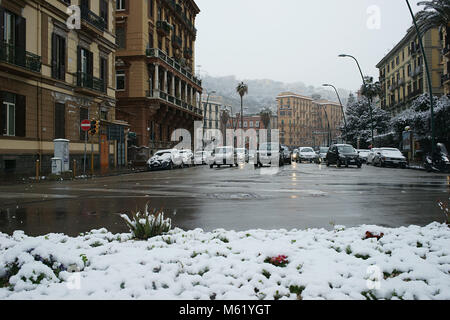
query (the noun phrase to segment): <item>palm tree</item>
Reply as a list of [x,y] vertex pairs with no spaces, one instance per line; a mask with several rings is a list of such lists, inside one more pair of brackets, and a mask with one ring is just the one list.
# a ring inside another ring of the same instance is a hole
[[376,96],[380,95],[382,91],[380,82],[373,82],[373,77],[365,77],[365,83],[362,87],[361,90],[361,94],[369,100],[372,101]]
[[248,95],[248,87],[244,82],[240,82],[242,83],[239,83],[236,89],[237,93],[240,95],[241,101],[241,128],[243,128],[243,98],[247,93]]
[[365,77],[364,78],[364,83],[361,89],[361,94],[365,97],[367,98],[369,106],[370,116],[371,128],[372,146],[375,147],[374,136],[373,117],[373,113],[372,102],[375,97],[381,94],[382,90],[381,85],[378,81],[374,83],[373,81],[373,77],[369,77],[367,76]]
[[429,28],[438,27],[447,27],[450,23],[450,0],[432,0],[430,1],[424,1],[418,2],[418,6],[424,6],[423,10],[419,11],[416,16],[416,19],[422,34]]
[[268,141],[271,141],[271,132],[270,123],[272,116],[272,111],[268,108],[264,108],[260,113],[261,122],[263,123],[264,127],[268,132],[269,134]]
[[227,125],[229,121],[230,117],[228,110],[224,110],[226,109],[222,110],[220,115],[221,117],[221,121],[223,133],[222,132],[223,136],[224,145],[226,145],[226,135]]

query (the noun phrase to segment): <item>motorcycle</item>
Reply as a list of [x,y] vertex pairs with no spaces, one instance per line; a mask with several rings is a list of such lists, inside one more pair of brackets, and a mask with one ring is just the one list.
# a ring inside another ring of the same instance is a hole
[[428,154],[425,159],[424,164],[425,169],[429,172],[439,172],[450,173],[450,163],[448,153],[446,147],[442,143],[438,143],[437,146],[435,154],[433,155]]

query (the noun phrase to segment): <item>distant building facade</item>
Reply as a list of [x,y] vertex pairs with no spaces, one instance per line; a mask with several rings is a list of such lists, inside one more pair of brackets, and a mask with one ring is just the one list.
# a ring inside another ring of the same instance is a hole
[[[339,104],[325,100],[318,100],[298,94],[290,92],[285,92],[278,95],[277,99],[278,111],[278,128],[280,131],[280,143],[292,148],[301,147],[315,147],[322,146],[337,140],[340,133],[340,128],[343,118],[342,110]],[[328,140],[329,132],[331,132],[331,138]],[[330,126],[330,130],[328,130],[328,122]]]

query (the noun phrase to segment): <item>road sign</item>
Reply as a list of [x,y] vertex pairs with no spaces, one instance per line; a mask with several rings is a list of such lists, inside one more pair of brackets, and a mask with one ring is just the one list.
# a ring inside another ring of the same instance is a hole
[[83,120],[81,123],[81,129],[84,131],[89,131],[91,128],[91,122],[88,120]]

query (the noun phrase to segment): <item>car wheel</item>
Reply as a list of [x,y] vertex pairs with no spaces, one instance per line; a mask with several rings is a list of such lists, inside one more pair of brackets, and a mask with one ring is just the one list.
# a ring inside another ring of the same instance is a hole
[[326,166],[329,167],[330,165],[329,161],[327,159],[326,161]]
[[362,164],[358,164],[357,166],[359,169],[362,168]]
[[380,167],[384,167],[382,168],[386,167],[385,163],[381,161],[380,162]]
[[341,168],[341,162],[338,158],[337,163],[337,167],[340,168]]

